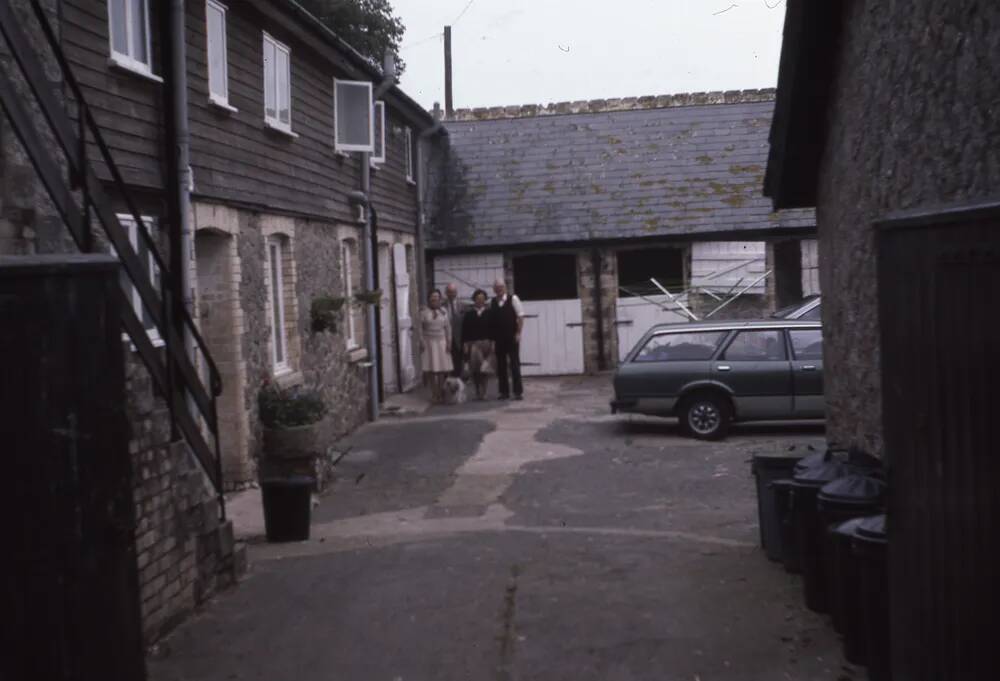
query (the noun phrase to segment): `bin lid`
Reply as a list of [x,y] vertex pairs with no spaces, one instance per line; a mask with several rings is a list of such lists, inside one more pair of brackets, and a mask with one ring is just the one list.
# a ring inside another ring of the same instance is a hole
[[881,480],[870,476],[854,473],[843,476],[825,484],[819,492],[818,499],[823,502],[831,502],[842,505],[873,505],[880,502],[885,492],[886,484]]
[[823,463],[826,459],[826,453],[822,452],[817,452],[803,456],[795,466],[795,473],[798,473]]
[[839,535],[846,537],[852,537],[855,535],[858,525],[866,518],[862,517],[856,517],[835,525],[830,531]]
[[270,486],[298,487],[299,486],[312,486],[314,482],[313,478],[303,475],[291,475],[289,476],[273,476],[261,479],[260,484]]
[[846,464],[832,458],[823,461],[804,470],[796,472],[793,479],[795,483],[801,486],[816,487],[821,487],[827,483],[847,475],[850,471]]
[[877,542],[884,542],[887,540],[886,523],[886,514],[880,514],[863,518],[857,526],[855,536],[860,539]]

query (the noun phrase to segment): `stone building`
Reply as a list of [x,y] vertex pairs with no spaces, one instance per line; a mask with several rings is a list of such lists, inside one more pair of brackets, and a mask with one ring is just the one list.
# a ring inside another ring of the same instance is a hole
[[884,458],[889,478],[888,559],[892,677],[909,681],[994,678],[1000,662],[993,619],[997,600],[995,577],[1000,565],[994,546],[1000,514],[996,491],[1000,481],[995,430],[1000,330],[993,313],[1000,296],[1000,118],[996,113],[1000,95],[1000,5],[990,0],[820,3],[788,0],[766,190],[777,208],[816,208],[819,241],[828,433],[831,440],[866,449]]
[[768,149],[767,135],[774,106],[773,90],[752,90],[457,111],[447,123],[449,143],[431,165],[434,176],[426,246],[436,286],[455,281],[465,295],[503,275],[528,307],[521,352],[526,374],[566,374],[592,372],[614,366],[650,326],[659,322],[688,320],[688,310],[701,319],[718,308],[730,293],[743,290],[743,295],[716,312],[716,316],[762,316],[818,290],[813,212],[807,209],[775,212],[760,194]]
[[[381,84],[382,73],[291,0],[231,3],[199,0],[186,3],[183,40],[186,51],[186,117],[190,130],[189,223],[192,249],[180,259],[188,274],[192,315],[222,378],[217,404],[222,477],[218,481],[191,441],[177,440],[156,374],[134,343],[129,346],[127,370],[138,527],[136,535],[145,634],[152,641],[237,572],[241,558],[228,523],[220,523],[216,494],[255,482],[261,440],[256,396],[264,383],[315,388],[323,395],[329,414],[323,423],[324,441],[330,443],[368,419],[371,395],[411,389],[416,382],[417,344],[411,336],[422,264],[420,231],[423,161],[441,126],[397,86],[388,84],[373,108],[375,140],[366,209],[355,201],[362,184],[362,155],[343,150],[335,139],[334,79]],[[6,3],[0,54],[4,76],[16,80],[16,94],[3,104],[35,113],[16,120],[0,115],[0,255],[76,251],[71,226],[64,225],[32,164],[42,157],[65,168],[76,161],[62,153],[45,127],[30,84],[55,95],[60,113],[76,123],[75,80],[123,181],[117,183],[97,144],[88,144],[88,160],[110,213],[121,226],[158,296],[171,286],[177,274],[161,270],[139,232],[147,228],[164,263],[182,230],[169,219],[171,182],[165,162],[172,148],[164,112],[169,107],[163,31],[168,3],[53,0],[44,3],[71,73],[62,73],[26,0]],[[377,307],[354,302],[355,294],[365,294],[365,219],[373,224],[373,265],[382,299]],[[163,333],[133,286],[128,292],[153,352],[170,354]],[[347,301],[334,328],[316,332],[311,319],[312,302],[325,296]],[[14,53],[40,66],[48,81],[31,83]],[[374,309],[378,315],[376,357],[369,356],[368,317]],[[94,251],[114,251],[94,220]],[[24,143],[27,132],[45,141],[36,146]],[[373,392],[371,364],[382,382]],[[208,372],[206,356],[198,356],[198,370]]]

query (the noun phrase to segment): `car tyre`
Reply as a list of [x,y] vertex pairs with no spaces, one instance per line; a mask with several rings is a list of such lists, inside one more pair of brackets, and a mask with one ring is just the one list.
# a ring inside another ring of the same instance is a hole
[[732,410],[727,399],[719,395],[705,392],[693,395],[684,400],[678,414],[682,430],[687,434],[698,439],[715,440],[722,439],[728,432],[732,416]]

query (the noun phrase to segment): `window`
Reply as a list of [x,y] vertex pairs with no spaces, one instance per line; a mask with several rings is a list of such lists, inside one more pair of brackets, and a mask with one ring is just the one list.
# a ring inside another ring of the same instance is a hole
[[789,331],[793,353],[796,359],[801,360],[822,360],[822,331],[819,329],[798,329]]
[[283,269],[283,244],[280,237],[272,237],[267,242],[267,261],[268,271],[271,335],[271,350],[273,370],[277,373],[289,370],[287,347],[287,335],[285,309],[285,285]]
[[412,131],[410,127],[405,127],[405,156],[406,178],[408,182],[414,182],[414,159],[413,148]]
[[145,74],[152,74],[149,23],[149,13],[148,0],[108,0],[111,54],[112,60],[121,66]]
[[[142,265],[149,277],[155,291],[162,296],[162,287],[160,271],[156,263],[155,257],[148,247],[145,240],[139,238],[138,226],[134,218],[130,215],[117,215],[119,222],[127,232],[130,244],[137,254]],[[158,344],[162,341],[159,332],[150,314],[143,304],[138,291],[131,282],[123,269],[121,275],[121,283],[136,314],[142,322],[151,341]],[[145,228],[155,243],[158,237],[158,229],[156,223],[151,217],[141,216]],[[110,245],[109,249],[113,256],[119,257],[114,247]]]
[[536,254],[513,257],[513,278],[517,294],[522,301],[566,300],[579,298],[577,268],[577,255],[573,253],[557,253],[553,254]]
[[291,126],[290,110],[291,98],[290,67],[290,51],[288,47],[276,41],[265,33],[263,39],[265,123],[271,127],[288,133],[292,133]]
[[208,69],[209,97],[212,102],[224,108],[235,110],[228,104],[228,76],[226,18],[227,8],[214,0],[206,0],[207,55]]
[[373,120],[374,109],[372,99],[372,83],[365,81],[349,81],[334,78],[335,150],[341,152],[359,151],[364,152],[373,152]]
[[723,359],[729,361],[778,361],[786,359],[786,354],[782,330],[755,330],[739,332],[724,352]]
[[637,362],[680,361],[697,361],[710,359],[715,352],[720,342],[727,333],[726,331],[707,331],[701,332],[662,334],[656,335],[649,339],[633,360]]
[[358,347],[356,335],[355,320],[353,298],[354,293],[353,280],[353,271],[352,254],[353,246],[350,240],[341,241],[342,269],[343,280],[347,311],[346,313],[347,321],[347,346],[349,350]]
[[678,248],[646,248],[639,250],[620,251],[616,254],[618,275],[619,299],[641,295],[659,296],[663,294],[650,280],[654,278],[672,293],[685,290],[684,263],[685,250]]
[[376,101],[374,105],[374,118],[373,122],[374,134],[374,150],[371,157],[372,163],[384,163],[386,159],[385,146],[385,105],[383,101]]

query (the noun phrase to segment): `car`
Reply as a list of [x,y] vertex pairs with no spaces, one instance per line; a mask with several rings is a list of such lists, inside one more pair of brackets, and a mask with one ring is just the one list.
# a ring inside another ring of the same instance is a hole
[[725,436],[732,422],[742,421],[799,419],[820,419],[824,417],[822,346],[822,327],[818,321],[795,319],[766,319],[664,324],[651,328],[628,354],[614,374],[614,399],[611,404],[612,412],[678,417],[682,430],[700,439],[719,439]]
[[771,316],[773,318],[788,319],[821,320],[821,299],[819,295],[810,295],[799,302],[780,309],[774,312]]

